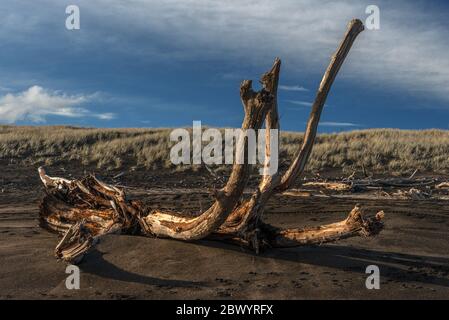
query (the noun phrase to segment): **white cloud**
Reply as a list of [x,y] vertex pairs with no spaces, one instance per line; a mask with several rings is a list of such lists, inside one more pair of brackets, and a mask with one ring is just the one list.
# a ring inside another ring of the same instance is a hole
[[[296,100],[283,100],[286,102],[294,105],[307,107],[308,108],[312,107],[313,103],[313,102],[308,101]],[[325,103],[324,108],[328,108],[329,106],[330,105],[326,104]]]
[[280,90],[291,91],[303,92],[310,91],[302,86],[294,85],[280,85],[278,86]]
[[103,120],[111,120],[115,118],[115,114],[113,113],[103,113],[101,114],[96,114],[95,116],[100,119]]
[[309,107],[310,107],[314,104],[312,102],[296,100],[285,100],[286,102],[296,105],[304,106]]
[[115,115],[111,113],[94,113],[79,106],[92,99],[93,96],[73,95],[69,95],[56,91],[52,92],[39,86],[33,86],[22,92],[16,94],[8,93],[0,98],[0,122],[13,123],[22,120],[28,120],[34,122],[45,122],[47,116],[54,115],[65,117],[93,117],[104,120],[111,120]]
[[319,126],[336,127],[359,127],[362,125],[346,122],[329,122],[323,121],[325,122],[320,122]]

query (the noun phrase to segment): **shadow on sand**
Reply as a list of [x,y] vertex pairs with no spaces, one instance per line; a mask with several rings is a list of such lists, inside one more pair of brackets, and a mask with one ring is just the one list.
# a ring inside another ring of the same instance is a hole
[[[269,249],[257,256],[252,252],[237,246],[214,241],[203,240],[192,243],[185,243],[186,246],[196,245],[199,249],[203,248],[209,250],[224,250],[263,260],[270,259],[300,263],[337,269],[343,271],[360,273],[365,275],[367,265],[377,265],[380,269],[382,279],[394,282],[417,282],[449,287],[449,258],[427,256],[371,250],[339,245],[308,246],[285,249]],[[180,280],[167,280],[141,275],[121,269],[103,258],[103,253],[93,249],[79,267],[84,271],[104,278],[150,285],[174,287],[193,287],[208,286],[203,282]]]
[[[257,257],[263,259],[271,259],[288,261],[337,269],[342,271],[357,272],[365,275],[365,270],[368,265],[375,265],[379,267],[382,278],[397,282],[418,282],[442,286],[449,287],[449,259],[442,257],[427,256],[371,250],[339,245],[322,245],[320,246],[308,246],[284,249],[270,249],[263,252]],[[202,241],[197,243],[204,246],[236,251],[245,254],[256,256],[253,252],[247,250],[243,250],[239,247],[212,241]]]
[[97,250],[94,250],[88,254],[79,266],[82,271],[88,273],[109,279],[155,286],[168,287],[195,287],[204,286],[205,284],[201,282],[178,280],[161,279],[138,274],[124,270],[109,262],[103,258],[104,253]]

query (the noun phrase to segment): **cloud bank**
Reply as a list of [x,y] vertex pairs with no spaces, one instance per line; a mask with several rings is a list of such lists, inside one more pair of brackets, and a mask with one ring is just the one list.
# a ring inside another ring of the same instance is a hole
[[39,86],[33,86],[22,92],[16,94],[8,93],[0,98],[0,122],[7,123],[14,123],[23,120],[28,120],[34,122],[45,122],[47,117],[52,115],[56,116],[76,118],[81,117],[93,117],[104,120],[109,120],[114,118],[114,114],[110,113],[94,113],[85,108],[81,107],[81,105],[91,100],[93,96],[73,95],[68,95],[56,91],[54,92],[45,89]]
[[[146,94],[151,95],[169,105],[179,105],[178,97],[160,94],[165,90],[146,90],[142,83],[157,82],[156,78],[165,74],[163,68],[168,65],[183,72],[191,72],[192,80],[186,87],[193,91],[195,76],[191,69],[200,67],[203,73],[223,74],[216,86],[226,85],[226,79],[254,78],[271,63],[277,55],[283,60],[282,83],[280,89],[287,99],[296,99],[295,105],[307,107],[322,74],[345,31],[347,22],[353,18],[366,19],[365,8],[373,3],[380,7],[380,30],[363,32],[356,41],[348,59],[343,66],[333,89],[343,93],[354,89],[366,92],[372,108],[386,100],[395,101],[387,106],[393,108],[447,107],[449,99],[449,39],[448,5],[442,1],[429,3],[418,1],[354,0],[324,1],[304,0],[230,0],[226,1],[194,0],[129,0],[125,6],[122,0],[77,0],[81,13],[81,31],[70,34],[64,27],[65,2],[54,0],[24,1],[5,0],[0,2],[0,41],[4,58],[17,55],[18,59],[0,62],[0,84],[6,88],[0,88],[0,121],[11,122],[27,119],[43,121],[50,116],[110,118],[114,115],[90,113],[78,96],[69,96],[41,89],[41,95],[68,100],[63,104],[52,103],[38,108],[23,105],[27,90],[19,94],[6,94],[38,83],[47,88],[62,87],[68,91],[79,83],[83,87],[72,90],[84,92],[90,83],[81,83],[79,69],[89,75],[84,77],[101,86],[91,91],[109,90],[110,83],[117,83],[110,91],[120,96],[120,78],[125,76]],[[98,74],[105,74],[106,67],[126,72],[114,74],[112,79],[96,78]],[[346,111],[364,102],[354,100],[344,105]],[[113,62],[92,71],[92,66],[100,65],[109,57]],[[71,67],[71,59],[81,61],[80,68]],[[148,72],[148,78],[141,76],[133,77],[143,70]],[[383,95],[378,100],[373,98],[373,94]],[[47,61],[42,49],[51,57]],[[141,103],[142,111],[146,110],[146,103]],[[168,116],[161,121],[173,121]],[[123,113],[121,106],[116,111]]]
[[[230,59],[240,62],[265,64],[278,55],[289,63],[285,72],[299,72],[311,76],[320,76],[337,46],[350,18],[360,18],[363,22],[368,16],[365,12],[366,6],[374,4],[368,0],[357,1],[345,0],[338,1],[288,0],[281,1],[261,0],[256,2],[236,0],[223,1],[185,0],[154,1],[132,0],[133,5],[125,6],[118,0],[103,0],[94,2],[81,1],[80,6],[93,15],[100,15],[113,22],[122,30],[120,35],[111,37],[104,34],[109,30],[98,31],[97,40],[107,44],[155,59],[183,60],[196,59]],[[447,35],[447,20],[437,9],[430,9],[420,2],[399,1],[389,2],[380,0],[374,3],[380,7],[380,30],[372,31],[366,30],[356,42],[351,53],[350,62],[343,67],[340,77],[356,83],[382,87],[393,90],[399,89],[410,94],[430,94],[440,99],[449,100],[449,55],[449,39]],[[132,42],[137,36],[158,41],[160,46],[156,48],[150,40],[146,47]],[[295,87],[284,86],[286,91]]]

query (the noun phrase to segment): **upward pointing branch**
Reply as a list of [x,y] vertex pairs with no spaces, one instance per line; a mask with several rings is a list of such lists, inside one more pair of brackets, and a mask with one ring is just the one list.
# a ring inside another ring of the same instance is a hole
[[322,110],[333,82],[351,47],[356,38],[364,29],[363,23],[358,19],[353,19],[349,24],[345,35],[336,52],[332,57],[329,65],[322,79],[314,101],[307,125],[303,143],[289,168],[282,177],[281,182],[276,190],[281,192],[287,190],[292,184],[303,172],[313,147]]
[[[264,175],[261,180],[259,186],[250,199],[245,201],[233,211],[219,231],[222,233],[230,233],[245,234],[249,230],[257,228],[258,222],[270,197],[275,193],[284,191],[289,188],[298,176],[302,173],[310,155],[314,142],[321,113],[330,88],[353,43],[357,36],[364,29],[361,20],[352,20],[349,24],[343,40],[333,56],[320,84],[307,126],[304,141],[294,158],[291,165],[282,177],[279,172],[273,175]],[[267,168],[271,154],[271,150],[269,134],[269,129],[280,129],[277,105],[277,88],[281,63],[280,59],[276,59],[270,71],[264,74],[261,80],[264,89],[268,90],[274,97],[273,103],[266,117],[266,127],[267,131],[264,168]]]

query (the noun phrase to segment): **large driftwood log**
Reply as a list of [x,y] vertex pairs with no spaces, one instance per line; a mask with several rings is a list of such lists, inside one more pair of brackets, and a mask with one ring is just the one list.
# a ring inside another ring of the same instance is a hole
[[[190,241],[207,238],[236,242],[252,248],[258,252],[261,247],[287,247],[328,242],[354,236],[368,236],[377,234],[382,228],[383,212],[379,212],[374,218],[363,219],[360,206],[356,206],[345,220],[331,224],[312,228],[294,229],[281,229],[262,223],[262,215],[266,204],[273,194],[287,190],[302,173],[312,150],[322,109],[332,84],[354,41],[363,28],[362,21],[352,20],[342,42],[332,58],[320,84],[307,126],[304,141],[287,171],[282,176],[279,172],[269,175],[271,152],[269,129],[280,129],[277,102],[277,91],[281,61],[276,59],[271,69],[261,77],[262,88],[259,92],[252,91],[250,79],[243,81],[240,88],[240,94],[245,113],[242,128],[260,130],[264,120],[267,131],[265,155],[264,174],[256,191],[247,199],[242,199],[244,189],[249,179],[251,167],[247,162],[233,165],[232,172],[224,188],[214,192],[215,201],[210,208],[198,215],[183,214],[167,211],[154,210],[147,208],[137,201],[129,201],[121,188],[104,183],[92,175],[79,180],[70,180],[48,176],[42,167],[38,170],[47,194],[40,205],[40,220],[43,227],[64,235],[54,251],[57,257],[72,263],[77,263],[90,248],[103,236],[110,233],[137,234],[154,237],[164,237]],[[237,150],[247,150],[247,137],[243,135],[237,140]]]
[[[336,52],[332,57],[329,65],[320,83],[307,125],[304,140],[287,171],[282,176],[279,172],[271,176],[264,176],[258,188],[251,198],[245,202],[234,211],[219,231],[222,233],[233,233],[239,236],[246,236],[257,237],[258,227],[258,223],[263,213],[266,203],[273,194],[278,192],[282,192],[290,188],[293,182],[302,174],[313,147],[322,110],[333,82],[339,70],[348,54],[351,47],[356,38],[364,28],[360,20],[355,19],[350,22],[346,33]],[[280,61],[277,61],[271,71],[263,77],[262,82],[265,88],[271,92],[276,92],[277,88],[280,69]],[[275,102],[272,110],[268,113],[266,124],[267,128],[279,129],[277,105]],[[257,252],[259,243],[256,239],[249,240],[254,244]],[[263,82],[265,77],[272,79],[271,81]],[[268,144],[266,154],[270,153]]]

